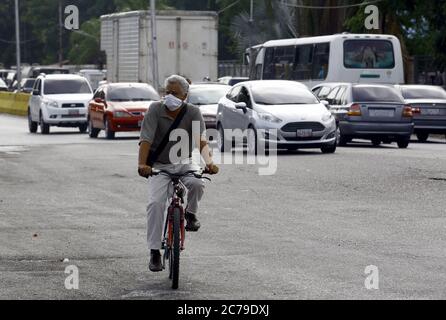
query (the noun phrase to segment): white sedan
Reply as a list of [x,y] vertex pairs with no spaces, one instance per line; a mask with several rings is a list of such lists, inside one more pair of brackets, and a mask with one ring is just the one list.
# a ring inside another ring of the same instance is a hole
[[239,133],[245,136],[249,153],[257,154],[258,146],[274,146],[290,150],[314,148],[320,148],[323,153],[335,153],[337,140],[335,119],[327,109],[326,102],[319,101],[308,89],[305,85],[293,81],[271,80],[251,81],[238,84],[231,89],[226,96],[220,99],[218,109],[216,122],[219,135],[218,140],[219,148],[222,152],[228,150],[234,140],[240,141]]

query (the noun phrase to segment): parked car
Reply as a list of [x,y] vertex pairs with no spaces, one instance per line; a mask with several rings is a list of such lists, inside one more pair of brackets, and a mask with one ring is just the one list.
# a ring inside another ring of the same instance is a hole
[[230,86],[222,84],[213,84],[204,83],[200,84],[194,84],[190,86],[187,102],[195,105],[199,107],[204,119],[207,128],[216,128],[216,118],[219,100],[226,95],[231,88]]
[[425,85],[397,85],[396,88],[400,90],[407,104],[410,104],[416,111],[414,114],[414,122],[415,126],[414,131],[419,141],[424,142],[428,140],[430,134],[446,134],[446,91],[441,87]]
[[[248,129],[247,140],[248,151],[253,154],[257,153],[259,142],[267,147],[272,144],[277,144],[277,147],[291,150],[311,148],[320,148],[323,153],[334,153],[336,149],[336,123],[334,117],[326,108],[308,89],[305,85],[292,81],[270,80],[250,81],[237,84],[219,102],[217,117],[217,128],[219,133],[218,144],[220,150],[225,152],[225,145],[233,143],[230,138],[225,136],[225,129],[239,129],[244,130]],[[267,132],[272,129],[277,129],[277,136],[272,132]]]
[[407,148],[414,128],[412,107],[406,104],[400,93],[393,87],[385,85],[371,84],[342,84],[332,89],[326,98],[330,106],[330,110],[335,117],[338,124],[338,137],[339,145],[344,146],[356,138],[371,140],[373,145],[377,146],[384,142],[386,143],[397,142],[399,148]]
[[29,130],[32,134],[36,132],[40,123],[41,134],[50,134],[50,126],[67,127],[78,127],[81,133],[85,133],[88,127],[87,116],[87,110],[88,104],[94,94],[87,80],[83,77],[76,75],[67,75],[59,74],[57,75],[41,75],[36,79],[30,100],[28,111]]
[[238,83],[242,82],[249,81],[249,78],[247,77],[239,77],[225,76],[227,77],[222,77],[217,80],[220,83],[225,84],[231,86],[233,86]]
[[88,112],[89,134],[91,138],[97,138],[100,131],[104,130],[107,139],[115,139],[115,132],[134,131],[140,131],[143,119],[152,101],[159,101],[160,97],[153,87],[147,84],[141,83],[114,83],[110,84],[106,84],[98,88],[94,95],[93,100],[89,102]]
[[6,83],[0,78],[0,91],[8,91],[8,87]]

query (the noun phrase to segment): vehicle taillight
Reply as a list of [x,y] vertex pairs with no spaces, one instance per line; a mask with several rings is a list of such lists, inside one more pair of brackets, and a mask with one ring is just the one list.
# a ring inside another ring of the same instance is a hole
[[348,112],[348,116],[361,116],[361,108],[359,104],[353,104],[350,108]]
[[403,113],[403,117],[413,117],[413,109],[410,105],[406,105],[405,107],[404,105]]

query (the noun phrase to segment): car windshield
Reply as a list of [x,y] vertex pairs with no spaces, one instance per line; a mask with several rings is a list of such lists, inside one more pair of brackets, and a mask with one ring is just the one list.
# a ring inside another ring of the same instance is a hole
[[311,92],[300,87],[287,87],[261,86],[252,88],[253,99],[257,104],[266,105],[286,105],[297,104],[301,105],[310,104],[317,104],[320,102],[318,100]]
[[383,87],[353,87],[353,100],[356,102],[391,102],[404,103],[401,96],[399,95],[397,91],[391,88]]
[[49,79],[44,81],[44,94],[48,95],[63,94],[88,94],[92,93],[90,88],[86,80],[80,79]]
[[446,92],[444,89],[435,87],[428,87],[424,88],[420,87],[412,88],[402,88],[402,93],[404,98],[407,99],[446,99]]
[[157,94],[155,90],[149,87],[135,87],[130,86],[126,87],[121,87],[111,88],[108,93],[108,100],[117,102],[124,101],[156,101],[160,99],[159,95]]
[[209,86],[205,87],[193,88],[190,89],[188,101],[190,103],[198,106],[203,105],[217,104],[220,99],[225,96],[228,91],[229,87],[222,85],[216,85],[211,87]]
[[35,81],[35,79],[27,79],[23,81],[22,82],[22,87],[25,88],[33,88]]

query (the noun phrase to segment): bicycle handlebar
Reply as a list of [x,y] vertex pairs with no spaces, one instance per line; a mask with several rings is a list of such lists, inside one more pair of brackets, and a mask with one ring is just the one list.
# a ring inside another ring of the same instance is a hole
[[206,177],[203,177],[204,174],[209,174],[211,173],[207,170],[191,170],[180,174],[176,174],[163,170],[152,169],[152,176],[155,176],[160,174],[164,174],[170,177],[171,178],[179,178],[191,175],[196,176],[194,177],[201,179],[201,178],[208,179],[210,182],[210,179]]

